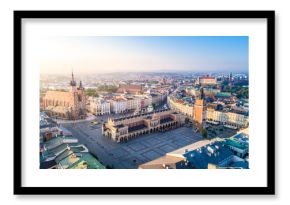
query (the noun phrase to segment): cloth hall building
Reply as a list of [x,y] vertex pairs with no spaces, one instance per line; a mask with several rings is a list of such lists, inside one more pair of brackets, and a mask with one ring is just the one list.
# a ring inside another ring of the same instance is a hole
[[117,119],[113,119],[109,118],[107,122],[102,125],[102,131],[103,135],[117,142],[125,142],[138,136],[151,133],[158,131],[165,131],[171,129],[176,128],[183,124],[185,119],[183,115],[176,112],[172,110],[161,110],[156,112],[126,117]]

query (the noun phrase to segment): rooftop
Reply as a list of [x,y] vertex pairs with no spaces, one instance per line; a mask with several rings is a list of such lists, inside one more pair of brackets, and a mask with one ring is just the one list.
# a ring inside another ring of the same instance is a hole
[[227,145],[235,147],[241,149],[248,149],[249,145],[248,141],[248,137],[247,139],[242,133],[239,133],[228,139],[226,139],[225,145]]
[[40,163],[40,169],[48,169],[56,165],[56,162],[53,160],[49,161],[44,161]]
[[201,169],[206,169],[208,168],[208,164],[214,164],[219,166],[221,162],[222,162],[226,159],[234,155],[233,152],[226,148],[224,148],[224,144],[221,142],[215,142],[214,144],[201,147],[199,149],[188,152],[183,155],[191,164],[194,168]]
[[168,117],[166,118],[160,119],[160,124],[163,124],[169,122],[174,121],[172,118]]
[[203,77],[199,77],[199,79],[215,79],[215,77],[209,76],[201,76]]
[[88,169],[105,169],[105,167],[94,157],[90,154],[88,153],[84,153],[79,161],[79,162],[76,163],[70,166],[69,169],[80,169],[84,166],[82,166],[84,163],[85,162],[87,170]]
[[214,138],[216,139],[208,140],[202,140],[189,145],[183,147],[179,149],[173,151],[167,154],[174,156],[178,156],[182,157],[186,150],[189,151],[195,150],[199,148],[209,144],[212,143],[216,142],[217,141],[222,139]]
[[248,169],[249,167],[249,163],[246,161],[237,161],[239,162],[234,162],[230,164],[229,165],[230,168],[237,168]]
[[217,97],[231,97],[231,93],[225,92],[218,92],[214,95]]
[[185,161],[184,160],[184,158],[177,157],[166,155],[161,157],[143,164],[139,166],[139,168],[144,169],[162,169],[171,168],[175,169],[177,163]]
[[138,130],[142,130],[142,129],[146,128],[146,125],[142,124],[140,125],[139,125],[131,127],[128,128],[128,132],[134,132]]
[[50,159],[48,158],[52,158],[56,160],[56,161],[60,161],[58,160],[61,159],[67,156],[69,151],[78,152],[88,152],[88,150],[84,145],[76,143],[68,144],[64,143],[54,148],[47,150],[46,150],[42,153],[42,157],[41,161],[45,161]]
[[78,139],[74,137],[70,136],[57,136],[59,137],[55,137],[46,142],[43,143],[43,146],[47,149],[52,149],[64,143],[70,144],[73,143],[77,143],[78,141]]
[[149,116],[155,113],[158,113],[170,110],[168,109],[159,109],[161,110],[156,110],[153,112],[141,114],[133,115],[125,117],[117,118],[112,119],[112,120],[118,122],[116,121],[120,121],[132,118],[144,116]]
[[117,128],[121,128],[126,127],[122,124],[118,124],[120,125],[116,125],[113,127]]
[[75,153],[71,151],[71,154],[66,157],[67,158],[62,159],[59,163],[64,169],[104,169],[105,167],[89,153]]

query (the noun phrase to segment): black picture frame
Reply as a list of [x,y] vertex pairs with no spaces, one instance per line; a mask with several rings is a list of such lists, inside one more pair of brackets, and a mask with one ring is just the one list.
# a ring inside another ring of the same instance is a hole
[[[275,194],[275,11],[14,11],[14,194],[19,195],[45,195],[49,194],[60,195],[116,195],[178,195],[235,195],[271,195]],[[33,18],[43,19],[64,18],[140,18],[144,19],[149,18],[211,18],[228,19],[226,18],[237,19],[266,19],[267,23],[267,154],[267,187],[22,187],[22,162],[21,157],[22,133],[22,119],[21,121],[22,114],[21,105],[23,93],[22,92],[22,75],[23,71],[21,67],[22,58],[21,47],[22,43],[21,41],[22,35],[21,33],[22,19],[29,19]]]

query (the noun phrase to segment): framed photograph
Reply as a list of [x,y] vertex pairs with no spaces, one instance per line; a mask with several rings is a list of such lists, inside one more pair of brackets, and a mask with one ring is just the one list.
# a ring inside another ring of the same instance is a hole
[[275,195],[275,11],[14,11],[14,194],[97,194],[157,195],[178,194],[198,195],[213,194],[262,194]]

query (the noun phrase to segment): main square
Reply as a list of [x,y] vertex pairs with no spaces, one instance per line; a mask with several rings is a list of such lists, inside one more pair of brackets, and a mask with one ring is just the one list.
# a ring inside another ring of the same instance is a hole
[[249,169],[249,87],[248,58],[249,40],[247,36],[129,36],[87,37],[51,37],[44,42],[40,69],[40,169]]

